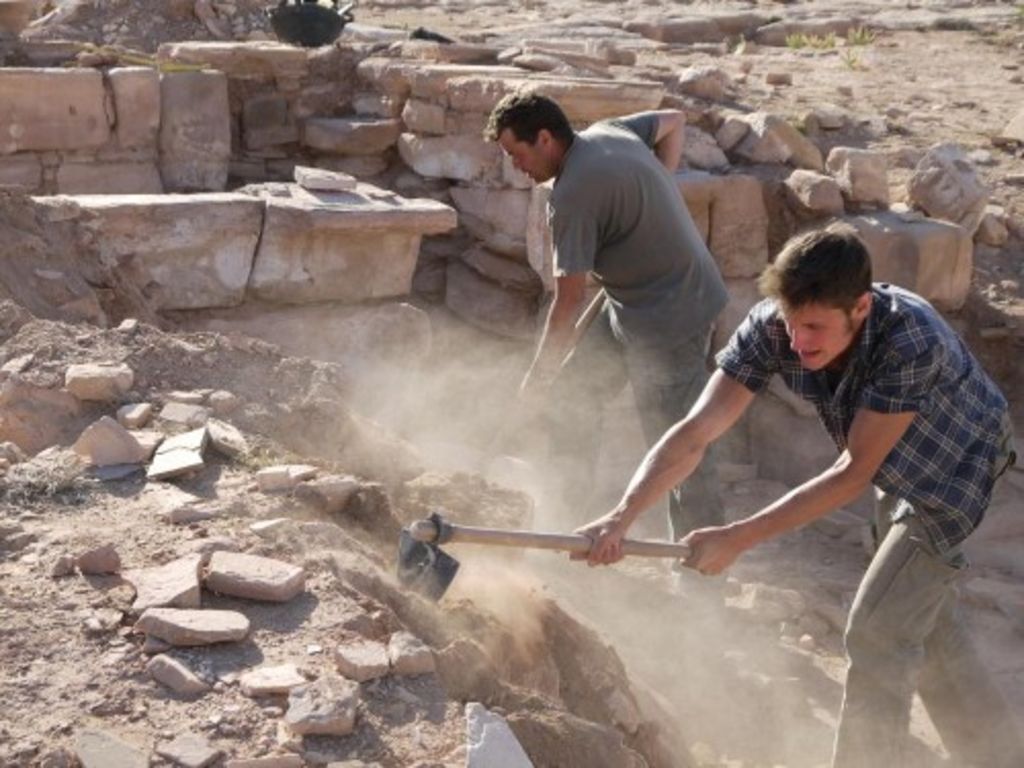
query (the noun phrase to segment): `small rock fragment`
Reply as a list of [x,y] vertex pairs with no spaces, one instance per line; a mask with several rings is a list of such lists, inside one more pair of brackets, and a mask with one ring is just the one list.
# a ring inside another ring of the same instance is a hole
[[117,421],[123,426],[128,429],[138,429],[144,427],[152,417],[153,411],[152,405],[148,403],[137,403],[133,404],[125,405],[117,409]]
[[332,676],[325,676],[317,681],[292,689],[289,695],[289,707],[283,720],[292,733],[303,735],[315,734],[344,736],[352,732],[355,725],[356,711],[360,696],[359,683]]
[[210,690],[210,686],[196,675],[186,666],[181,662],[165,654],[159,654],[150,659],[146,666],[147,671],[153,679],[180,694],[190,696],[201,694]]
[[279,465],[259,470],[256,474],[256,480],[259,488],[263,493],[291,490],[297,486],[300,482],[314,477],[317,471],[317,467],[308,465]]
[[303,676],[295,664],[289,664],[273,666],[263,666],[250,671],[242,675],[239,681],[242,692],[247,696],[254,697],[283,694],[287,694],[295,687],[306,684],[308,680]]
[[392,634],[388,644],[388,656],[393,672],[396,676],[412,676],[431,673],[435,671],[435,661],[431,648],[414,635],[405,631],[400,631]]
[[340,645],[335,652],[335,661],[339,672],[347,678],[359,682],[365,682],[387,675],[389,667],[388,647],[382,643],[370,640],[356,640]]
[[192,733],[183,733],[170,742],[159,746],[155,750],[156,754],[169,760],[176,765],[182,768],[206,768],[211,765],[223,755],[222,751],[213,748],[203,736]]
[[82,553],[76,559],[76,564],[81,573],[95,575],[111,574],[116,573],[120,570],[121,562],[119,555],[115,548],[109,544],[105,544]]

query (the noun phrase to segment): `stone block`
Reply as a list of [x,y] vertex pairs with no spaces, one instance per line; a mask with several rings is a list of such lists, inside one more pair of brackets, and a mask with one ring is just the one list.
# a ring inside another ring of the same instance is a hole
[[107,102],[102,73],[92,69],[44,69],[0,68],[0,104],[4,105],[0,115],[0,155],[27,150],[54,151],[68,151],[99,148],[109,140],[111,117],[107,112]]
[[973,246],[971,235],[962,227],[946,222],[915,217],[904,217],[895,213],[881,212],[876,214],[846,217],[845,221],[853,225],[871,254],[873,277],[876,281],[889,282],[914,291],[942,310],[957,310],[963,306],[968,295],[973,267]]
[[281,144],[296,143],[299,139],[299,126],[290,114],[288,100],[277,94],[262,94],[247,100],[243,106],[241,118],[242,130],[245,147],[250,150],[257,150]]
[[303,135],[303,143],[307,146],[322,152],[350,155],[376,155],[395,145],[401,132],[401,121],[393,119],[355,118],[312,118],[305,121]]
[[157,63],[174,63],[198,66],[222,72],[233,80],[288,80],[305,77],[309,71],[309,50],[300,47],[272,41],[220,42],[190,41],[161,44],[157,51]]
[[217,191],[225,188],[231,151],[231,120],[228,98],[227,79],[223,72],[202,71],[198,72],[166,72],[161,77],[161,127],[159,139],[160,169],[165,189],[172,192],[183,191]]
[[115,136],[117,145],[124,149],[156,149],[161,117],[161,89],[159,71],[149,67],[125,67],[111,69],[107,74],[113,95],[116,119],[115,124]]
[[680,189],[697,229],[704,238],[724,277],[730,278],[749,277],[759,274],[768,261],[768,217],[762,194],[761,184],[755,177],[738,174],[719,176],[692,171],[676,174]]
[[536,332],[539,303],[538,298],[520,291],[506,289],[485,277],[461,261],[453,261],[447,266],[445,296],[445,304],[455,314],[472,325],[498,335],[521,339],[532,339]]
[[137,403],[123,406],[118,409],[116,415],[118,422],[127,429],[138,429],[143,427],[148,423],[152,416],[153,410],[152,405],[148,403]]
[[432,200],[403,198],[367,185],[360,185],[354,193],[313,193],[296,186],[289,187],[290,197],[268,197],[263,231],[249,283],[252,296],[282,303],[305,303],[317,301],[351,302],[405,295],[409,293],[422,235],[443,233],[457,226],[455,210]]
[[39,193],[42,189],[43,180],[42,165],[37,155],[31,154],[22,154],[8,157],[0,156],[0,187],[15,187],[32,194]]
[[255,478],[259,489],[265,493],[288,491],[292,490],[301,482],[314,477],[318,470],[317,466],[309,465],[279,465],[263,468],[257,471]]
[[121,194],[162,194],[164,190],[160,173],[154,163],[133,163],[65,162],[57,169],[57,193],[69,195],[100,194],[108,195]]
[[548,204],[552,189],[552,182],[532,186],[528,211],[526,239],[528,260],[532,269],[540,275],[545,292],[553,292],[555,283],[554,272],[554,256],[551,230],[547,220]]
[[475,237],[481,240],[492,250],[512,256],[527,256],[526,236],[531,195],[529,191],[523,190],[452,186],[449,191],[453,202],[458,211],[460,223]]
[[759,45],[774,46],[785,46],[787,37],[797,34],[824,38],[830,34],[841,38],[846,36],[850,30],[863,25],[862,21],[855,17],[836,16],[831,18],[819,19],[801,19],[778,21],[764,24],[758,28],[753,38]]
[[687,167],[705,170],[724,170],[730,166],[729,160],[718,144],[714,137],[696,127],[687,125],[684,131],[683,160]]
[[403,132],[399,138],[397,146],[403,161],[419,175],[429,178],[444,178],[468,182],[496,175],[500,170],[502,152],[496,143],[486,141],[480,136],[463,135],[436,137],[423,137]]
[[889,203],[889,192],[887,170],[887,160],[885,154],[868,150],[846,147],[835,147],[829,153],[826,164],[827,169],[835,178],[845,197],[852,202],[873,205],[887,208]]
[[[243,299],[262,225],[263,203],[249,196],[228,194],[171,195],[85,196],[75,198],[83,228],[94,235],[104,263],[115,264],[130,263],[145,276],[152,308],[159,310],[192,309],[238,305]],[[38,198],[46,204],[60,205],[61,199]]]
[[404,105],[401,116],[404,124],[410,132],[421,134],[442,135],[448,132],[446,128],[446,113],[443,106],[419,99],[408,99]]
[[726,97],[727,91],[731,86],[731,81],[727,73],[718,67],[706,65],[688,67],[681,72],[678,79],[678,87],[681,92],[688,95],[711,101],[721,101]]

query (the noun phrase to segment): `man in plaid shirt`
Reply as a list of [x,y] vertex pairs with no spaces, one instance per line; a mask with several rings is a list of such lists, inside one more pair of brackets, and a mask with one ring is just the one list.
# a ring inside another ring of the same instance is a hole
[[993,768],[1019,766],[1024,744],[1007,706],[979,660],[957,615],[955,581],[966,565],[960,545],[982,520],[996,479],[1015,460],[1006,400],[960,339],[926,301],[907,290],[871,282],[870,259],[853,232],[833,227],[793,238],[763,274],[759,284],[767,299],[754,307],[717,359],[719,366],[688,416],[670,429],[647,455],[616,508],[579,530],[595,540],[586,559],[592,564],[608,564],[621,558],[621,540],[637,515],[695,470],[708,446],[734,424],[776,373],[790,389],[813,404],[841,454],[832,466],[750,517],[727,525],[696,530],[683,539],[694,549],[686,564],[705,574],[717,574],[755,544],[816,520],[858,497],[868,483],[875,485],[877,500],[875,530],[878,547],[855,596],[845,634],[849,665],[833,760],[834,768],[889,768],[904,765],[911,699],[918,690],[944,743],[959,765]]

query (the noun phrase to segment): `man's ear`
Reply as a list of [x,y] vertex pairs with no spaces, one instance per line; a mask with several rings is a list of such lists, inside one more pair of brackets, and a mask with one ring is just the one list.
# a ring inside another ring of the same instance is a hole
[[853,309],[853,315],[856,321],[862,321],[867,317],[871,308],[872,296],[870,292],[866,292],[857,299]]
[[554,140],[553,136],[549,130],[545,128],[542,128],[538,130],[536,138],[533,145],[542,148],[547,148],[551,146]]

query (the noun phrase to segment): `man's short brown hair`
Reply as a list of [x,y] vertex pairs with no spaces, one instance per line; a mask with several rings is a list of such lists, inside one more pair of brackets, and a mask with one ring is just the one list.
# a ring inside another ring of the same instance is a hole
[[809,304],[819,304],[850,311],[860,297],[871,289],[872,277],[870,258],[866,248],[850,227],[842,225],[832,225],[825,228],[806,232],[793,237],[786,243],[773,263],[764,270],[758,281],[759,288],[763,295],[778,301],[788,308],[799,308]]
[[564,112],[554,100],[540,94],[516,92],[505,96],[493,109],[483,134],[487,140],[496,141],[504,130],[509,129],[517,141],[535,144],[539,130],[547,129],[554,138],[566,144],[571,144],[573,137],[573,130]]

